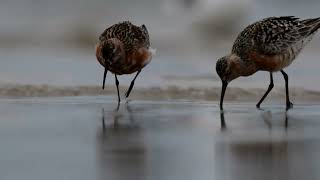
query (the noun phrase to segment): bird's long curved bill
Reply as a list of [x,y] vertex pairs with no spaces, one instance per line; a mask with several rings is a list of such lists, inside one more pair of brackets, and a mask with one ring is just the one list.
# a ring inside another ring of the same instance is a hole
[[220,101],[220,110],[223,110],[223,102],[225,93],[228,83],[224,81],[222,81],[222,87]]
[[105,87],[105,83],[107,72],[107,68],[105,67],[104,71],[103,80],[103,84],[102,89],[106,88]]

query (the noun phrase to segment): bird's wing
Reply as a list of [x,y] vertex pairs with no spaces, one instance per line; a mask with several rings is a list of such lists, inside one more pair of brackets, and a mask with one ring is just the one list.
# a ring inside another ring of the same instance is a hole
[[300,19],[292,16],[286,16],[284,17],[273,17],[265,19],[256,23],[255,27],[255,31],[254,43],[257,48],[259,53],[267,55],[273,55],[278,54],[286,50],[291,47],[295,44],[300,42],[307,38],[316,32],[320,27],[320,18],[301,20]]

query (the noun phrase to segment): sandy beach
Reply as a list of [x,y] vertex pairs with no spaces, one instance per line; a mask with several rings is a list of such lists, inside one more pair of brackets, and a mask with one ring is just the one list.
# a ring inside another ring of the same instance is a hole
[[293,109],[286,112],[282,104],[266,104],[263,110],[256,110],[254,103],[226,103],[224,114],[220,114],[216,101],[205,103],[182,101],[133,101],[128,104],[121,104],[119,111],[115,111],[114,97],[106,96],[92,97],[29,98],[0,99],[0,140],[1,144],[0,153],[0,180],[24,179],[28,180],[39,179],[75,179],[79,180],[96,179],[164,179],[186,180],[197,179],[241,179],[246,180],[253,179],[320,179],[317,169],[319,165],[320,129],[319,114],[320,105],[298,104]]

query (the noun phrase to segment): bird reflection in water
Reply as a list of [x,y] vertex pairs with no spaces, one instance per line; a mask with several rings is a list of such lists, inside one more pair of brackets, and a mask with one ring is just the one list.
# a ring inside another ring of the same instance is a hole
[[[290,171],[289,173],[290,166],[289,162],[294,157],[290,156],[290,152],[288,141],[284,139],[277,141],[273,141],[272,138],[264,141],[260,140],[254,141],[247,140],[240,141],[220,142],[215,145],[215,151],[214,168],[217,179],[236,179],[241,180],[266,179],[263,177],[268,177],[271,179],[290,179]],[[245,169],[252,169],[252,171],[248,171]]]
[[127,105],[120,109],[114,111],[112,110],[108,111],[102,108],[102,129],[100,126],[98,131],[96,145],[97,150],[96,155],[97,164],[99,168],[99,179],[142,179],[146,176],[147,164],[146,156],[147,152],[145,143],[145,131],[136,123],[133,110]]
[[[115,130],[122,127],[119,127],[119,121],[124,120],[126,120],[126,116],[127,118],[128,116],[129,124],[126,124],[130,126],[135,126],[135,122],[134,118],[132,114],[133,114],[132,110],[129,105],[130,104],[126,103],[125,109],[122,113],[119,108],[119,103],[116,108],[113,112],[106,112],[104,108],[102,108],[102,128],[103,132],[104,130],[105,132],[108,127],[107,126],[107,119],[106,114],[111,114],[112,123],[110,127],[114,129]],[[121,125],[124,126],[126,125]]]
[[[272,127],[272,119],[275,119],[272,116],[272,115],[271,111],[263,111],[261,114],[261,116],[264,121],[271,130]],[[287,110],[283,113],[283,117],[281,114],[281,116],[280,120],[284,120],[284,126],[287,130],[288,126],[288,110]],[[282,112],[280,113],[282,114]]]
[[[268,127],[269,128],[271,129],[272,127],[272,122],[271,122],[273,118],[272,119],[272,115],[271,111],[260,110],[262,111],[261,116],[264,121]],[[220,111],[220,120],[221,130],[224,131],[227,129],[226,121],[225,119],[225,115],[224,111]],[[288,126],[288,111],[287,109],[284,113],[284,126],[287,130]]]
[[[291,165],[289,163],[291,159],[294,159],[290,153],[289,144],[287,139],[288,115],[286,110],[283,117],[283,112],[274,115],[269,111],[262,111],[260,115],[270,131],[266,133],[262,130],[266,127],[255,126],[257,129],[261,128],[262,131],[248,130],[248,126],[244,125],[249,122],[251,127],[253,119],[249,119],[241,122],[241,126],[236,127],[236,131],[229,130],[227,134],[225,134],[228,138],[224,141],[219,141],[215,144],[214,167],[215,174],[217,179],[237,179],[241,180],[260,179],[264,179],[261,177],[274,177],[270,179],[290,179],[290,174],[289,170]],[[227,129],[226,121],[229,121],[229,125],[238,120],[243,120],[232,112],[231,113],[220,111],[221,131],[226,131]],[[281,126],[283,126],[283,121],[284,119],[285,131],[280,128],[271,129],[274,125],[281,122]],[[244,170],[245,169],[253,169],[249,172]],[[286,131],[281,136],[279,132]],[[225,114],[227,114],[227,119],[225,118]],[[260,117],[256,120],[259,121]]]

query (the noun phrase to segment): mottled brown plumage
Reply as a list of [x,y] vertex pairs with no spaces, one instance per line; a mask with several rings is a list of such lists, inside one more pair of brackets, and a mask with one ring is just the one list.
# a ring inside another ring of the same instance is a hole
[[154,50],[150,49],[150,44],[149,35],[147,29],[145,25],[139,26],[134,26],[130,21],[126,21],[113,25],[105,30],[99,37],[99,41],[96,46],[96,56],[98,61],[101,65],[105,67],[104,77],[103,82],[103,90],[105,83],[105,78],[108,70],[109,71],[116,75],[115,76],[118,94],[118,102],[120,102],[119,90],[118,88],[119,82],[117,78],[117,75],[137,73],[135,77],[131,83],[126,95],[128,97],[133,87],[136,78],[144,67],[151,61]]
[[220,108],[222,108],[224,93],[228,83],[240,76],[248,76],[253,74],[258,71],[270,71],[270,84],[267,91],[257,105],[258,109],[261,103],[273,87],[273,81],[272,72],[281,71],[286,81],[286,91],[287,109],[293,105],[289,100],[288,85],[288,75],[282,70],[291,64],[308,42],[309,42],[320,27],[320,18],[317,18],[302,20],[293,16],[285,16],[283,17],[272,17],[264,19],[246,27],[238,36],[232,48],[231,54],[219,59],[216,64],[216,70],[223,83],[223,87],[221,95]]
[[105,30],[99,37],[100,42],[113,38],[117,38],[118,39],[122,42],[124,46],[124,50],[127,52],[133,51],[143,47],[148,48],[150,47],[149,35],[147,29],[145,25],[137,26],[133,25],[131,22],[127,21],[116,24],[114,25],[113,25]]

